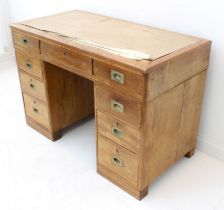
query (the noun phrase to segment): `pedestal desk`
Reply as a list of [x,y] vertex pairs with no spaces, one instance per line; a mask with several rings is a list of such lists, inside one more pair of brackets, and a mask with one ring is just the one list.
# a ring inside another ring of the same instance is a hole
[[111,181],[138,199],[142,199],[148,192],[149,184],[175,162],[184,156],[190,157],[194,154],[205,82],[209,59],[211,42],[207,40],[133,23],[95,14],[79,11],[72,11],[11,25],[13,40],[16,56],[27,124],[51,140],[55,141],[60,138],[63,129],[95,113],[97,148],[97,172]]

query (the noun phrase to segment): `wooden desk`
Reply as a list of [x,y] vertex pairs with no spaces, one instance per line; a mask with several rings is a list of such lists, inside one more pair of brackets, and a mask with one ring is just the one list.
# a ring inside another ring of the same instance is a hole
[[[63,129],[95,112],[97,144],[97,172],[119,186],[139,200],[148,194],[148,185],[170,166],[183,156],[190,157],[194,154],[205,82],[209,59],[211,41],[158,29],[98,15],[79,11],[73,11],[26,22],[13,24],[11,26],[18,67],[27,124],[50,139],[55,140],[59,139]],[[136,50],[150,54],[150,59],[135,60],[104,49],[103,46],[121,49]],[[92,44],[83,43],[74,39],[73,35]],[[96,43],[100,44],[101,48],[92,45]]]

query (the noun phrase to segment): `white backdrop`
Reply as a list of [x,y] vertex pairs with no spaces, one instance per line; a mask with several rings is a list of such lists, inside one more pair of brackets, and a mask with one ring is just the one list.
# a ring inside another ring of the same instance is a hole
[[9,52],[11,45],[10,40],[11,40],[9,36],[9,30],[8,25],[10,21],[9,7],[7,0],[0,0],[0,56],[1,56]]
[[213,40],[211,59],[202,114],[199,136],[199,149],[203,150],[217,157],[224,159],[224,84],[224,26],[224,15],[222,1],[218,0],[196,0],[158,0],[154,1],[150,0],[125,1],[119,0],[106,0],[102,1],[96,0],[82,0],[78,1],[70,0],[59,1],[51,0],[9,0],[12,19],[12,21],[20,21],[63,11],[77,9],[85,10],[129,20],[136,22],[163,28],[192,35],[198,36]]

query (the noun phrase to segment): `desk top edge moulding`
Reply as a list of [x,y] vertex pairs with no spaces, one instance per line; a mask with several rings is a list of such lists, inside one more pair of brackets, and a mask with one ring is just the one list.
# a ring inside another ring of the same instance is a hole
[[194,153],[196,144],[205,84],[210,55],[211,41],[204,39],[113,18],[82,11],[76,10],[12,24],[11,27],[25,112],[26,121],[28,125],[53,141],[61,138],[64,129],[85,118],[95,115],[97,150],[97,172],[136,198],[140,200],[147,195],[149,185],[167,169],[182,157],[191,157]]

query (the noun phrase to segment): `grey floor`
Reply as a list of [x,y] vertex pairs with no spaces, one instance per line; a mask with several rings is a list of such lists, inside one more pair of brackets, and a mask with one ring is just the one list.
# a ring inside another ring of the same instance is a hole
[[150,186],[148,196],[140,202],[136,200],[100,176],[96,172],[95,132],[94,119],[84,122],[69,129],[59,141],[53,143],[35,131],[26,126],[16,67],[15,66],[5,69],[0,69],[0,129],[1,133],[0,140],[0,210],[88,210],[92,209],[101,210],[138,210],[197,210],[201,209],[206,210],[224,210],[224,163],[199,151],[190,159],[184,158],[171,168],[162,176]]

